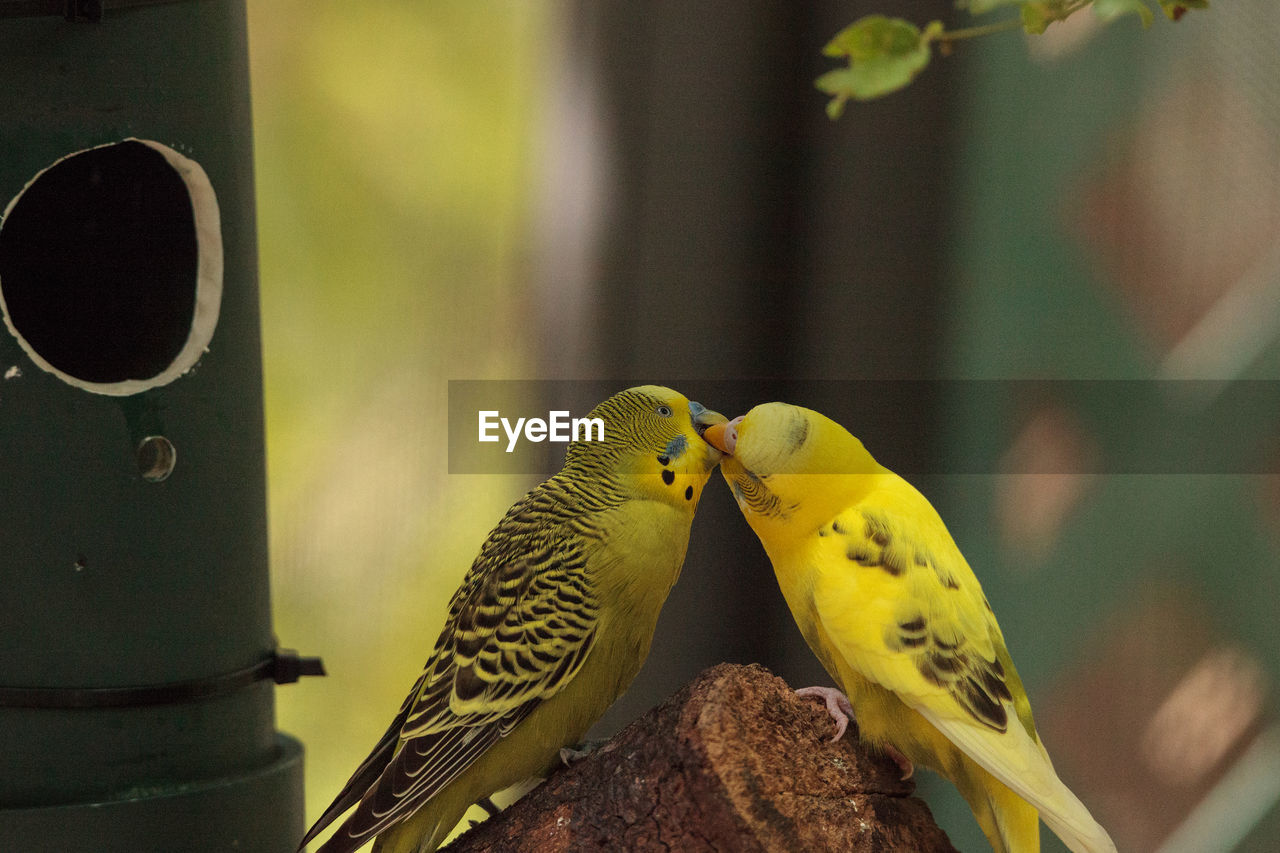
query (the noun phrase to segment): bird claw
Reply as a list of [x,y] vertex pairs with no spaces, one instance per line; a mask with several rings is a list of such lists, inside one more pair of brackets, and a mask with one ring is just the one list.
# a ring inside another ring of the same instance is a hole
[[885,744],[883,750],[898,766],[902,774],[900,780],[905,781],[911,778],[914,772],[914,766],[910,759],[900,751],[891,745]]
[[831,742],[839,741],[845,733],[850,719],[854,714],[854,710],[846,695],[838,689],[829,687],[813,686],[799,689],[795,691],[796,695],[802,698],[808,698],[817,697],[823,701],[827,711],[836,724],[836,732]]
[[588,756],[607,743],[606,739],[584,741],[573,747],[562,747],[559,751],[560,760],[565,766],[569,767]]
[[[844,734],[850,719],[855,714],[848,697],[836,688],[816,686],[795,690],[796,695],[802,698],[818,698],[824,702],[827,711],[836,724],[836,733],[831,742],[839,741]],[[906,755],[891,745],[885,744],[882,748],[883,752],[894,761],[901,771],[900,779],[905,782],[914,775],[914,765]]]

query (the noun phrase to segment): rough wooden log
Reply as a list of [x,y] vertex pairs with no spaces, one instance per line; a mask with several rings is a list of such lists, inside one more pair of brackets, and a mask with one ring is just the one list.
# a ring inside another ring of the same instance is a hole
[[900,851],[954,853],[954,849],[921,800],[911,796],[915,785],[900,780],[896,764],[861,747],[852,729],[841,741],[832,743],[833,723],[819,702],[797,698],[787,684],[762,667],[723,664],[707,670],[663,704],[640,718],[588,757],[558,771],[512,806],[458,838],[448,849],[454,853],[495,853],[499,851],[729,851],[745,853],[798,853],[802,851]]

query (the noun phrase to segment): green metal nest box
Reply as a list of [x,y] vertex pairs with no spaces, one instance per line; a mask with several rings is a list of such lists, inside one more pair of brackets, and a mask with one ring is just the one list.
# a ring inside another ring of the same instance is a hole
[[0,227],[0,584],[0,849],[32,851],[293,851],[303,829],[301,746],[274,728],[274,684],[321,672],[319,662],[278,650],[270,625],[261,372],[244,0],[0,1],[0,200],[9,199]]

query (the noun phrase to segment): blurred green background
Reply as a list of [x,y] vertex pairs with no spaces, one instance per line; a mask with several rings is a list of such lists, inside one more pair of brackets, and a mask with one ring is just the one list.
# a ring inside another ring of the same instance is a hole
[[[1275,625],[1280,512],[1274,409],[1218,417],[1211,392],[1191,404],[1067,394],[1051,380],[1276,379],[1280,356],[1280,63],[1273,50],[1280,22],[1263,0],[1242,0],[1141,31],[1133,19],[1105,28],[1083,15],[1032,43],[1016,34],[967,45],[906,91],[828,122],[811,80],[829,67],[820,46],[846,22],[872,11],[954,19],[946,2],[606,2],[249,0],[265,363],[273,591],[277,633],[289,645],[324,656],[331,676],[279,690],[279,726],[306,741],[308,817],[317,816],[384,729],[434,643],[446,602],[490,527],[531,478],[447,474],[447,380],[574,378],[664,382],[732,416],[767,398],[819,407],[849,426],[887,466],[909,472],[948,520],[994,603],[1058,769],[1127,850],[1274,850],[1280,757],[1272,685],[1280,667],[1280,634]],[[600,728],[616,729],[714,662],[759,660],[797,686],[826,679],[789,622],[765,558],[724,491],[712,485],[646,670]],[[1103,451],[1119,416],[1138,406],[1166,441],[1212,438],[1228,416],[1255,467],[1217,475],[1177,464],[1119,474]],[[926,775],[920,787],[961,850],[986,849],[962,802]],[[961,472],[947,462],[979,450],[1002,461],[989,470]],[[924,398],[900,385],[942,379]]]
[[347,2],[250,2],[251,65],[262,287],[272,564],[277,632],[292,644],[322,653],[332,674],[309,689],[279,693],[279,725],[307,741],[307,814],[317,816],[394,715],[434,642],[447,600],[491,525],[530,484],[511,477],[448,477],[446,452],[447,378],[506,378],[530,372],[526,311],[535,118],[542,99],[549,9],[543,5],[506,2],[384,2],[356,8]]

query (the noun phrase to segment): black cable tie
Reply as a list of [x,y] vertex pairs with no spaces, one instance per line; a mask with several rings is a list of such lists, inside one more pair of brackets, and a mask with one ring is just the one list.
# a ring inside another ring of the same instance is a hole
[[327,676],[321,657],[301,657],[294,649],[277,649],[273,659],[273,678],[276,684],[284,684],[295,683],[300,677],[311,676]]
[[253,685],[258,681],[270,679],[277,684],[295,683],[300,677],[326,675],[322,660],[317,657],[302,657],[292,649],[276,649],[267,657],[251,666],[233,672],[197,679],[145,686],[85,688],[0,687],[0,707],[46,709],[73,709],[151,706],[203,700],[230,694]]

